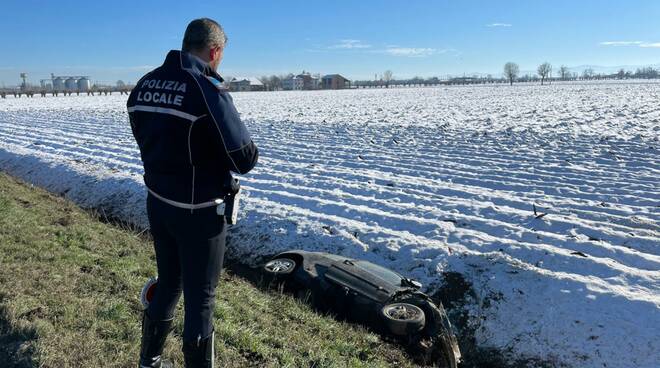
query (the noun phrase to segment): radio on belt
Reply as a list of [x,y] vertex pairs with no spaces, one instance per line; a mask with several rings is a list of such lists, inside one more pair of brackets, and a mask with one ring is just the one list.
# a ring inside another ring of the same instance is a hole
[[240,183],[238,179],[232,177],[230,185],[226,188],[228,189],[227,194],[224,198],[224,203],[217,205],[217,214],[225,216],[227,224],[236,224],[239,206],[241,192]]

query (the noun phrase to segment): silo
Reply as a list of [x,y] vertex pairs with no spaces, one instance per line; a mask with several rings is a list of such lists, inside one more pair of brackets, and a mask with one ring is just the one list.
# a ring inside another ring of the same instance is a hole
[[46,79],[47,80],[41,80],[40,82],[42,91],[43,90],[51,90],[53,89],[52,85],[52,81],[50,81]]
[[88,77],[82,77],[77,81],[78,89],[81,91],[88,91],[91,87],[91,83]]
[[64,82],[63,78],[59,77],[53,77],[52,82],[53,89],[56,91],[63,91],[64,89]]
[[70,77],[66,79],[65,84],[66,89],[70,91],[77,90],[77,81],[75,78],[71,77]]

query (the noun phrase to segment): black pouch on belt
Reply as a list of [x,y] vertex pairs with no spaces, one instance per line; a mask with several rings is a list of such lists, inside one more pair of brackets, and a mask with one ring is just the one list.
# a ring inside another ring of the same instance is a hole
[[241,191],[239,180],[235,178],[232,178],[230,183],[227,187],[227,193],[224,199],[224,210],[221,214],[221,206],[218,207],[218,214],[224,215],[228,224],[234,224],[237,222],[237,218],[239,206]]

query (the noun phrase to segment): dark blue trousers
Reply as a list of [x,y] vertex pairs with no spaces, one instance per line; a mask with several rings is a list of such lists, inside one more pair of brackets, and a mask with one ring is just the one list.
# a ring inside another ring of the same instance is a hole
[[147,212],[154,243],[159,280],[153,299],[149,305],[147,312],[152,320],[165,320],[173,318],[174,310],[182,291],[184,295],[184,323],[183,340],[188,342],[209,336],[213,330],[212,320],[215,300],[215,291],[222,268],[225,249],[226,227],[225,217],[217,215],[215,206],[194,211],[178,208],[165,203],[149,194],[147,198]]

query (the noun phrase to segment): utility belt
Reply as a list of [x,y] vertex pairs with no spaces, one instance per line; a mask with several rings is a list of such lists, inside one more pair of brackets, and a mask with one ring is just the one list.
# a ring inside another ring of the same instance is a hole
[[201,209],[215,206],[217,214],[225,217],[228,224],[234,224],[237,222],[237,218],[241,192],[240,184],[238,179],[232,178],[231,183],[226,189],[228,190],[224,198],[218,198],[210,201],[194,204],[175,201],[164,197],[155,192],[151,188],[147,187],[149,193],[159,200],[167,204],[178,208],[191,210],[191,212],[196,209]]

